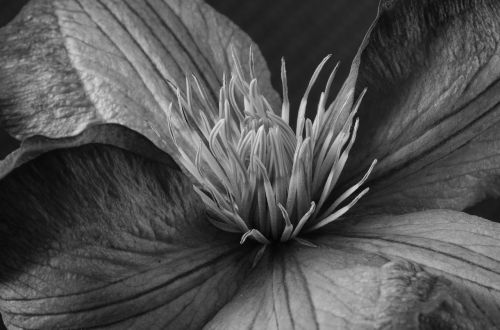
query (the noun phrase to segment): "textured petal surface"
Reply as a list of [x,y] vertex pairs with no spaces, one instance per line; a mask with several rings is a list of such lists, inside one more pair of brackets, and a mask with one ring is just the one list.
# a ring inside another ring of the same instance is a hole
[[315,239],[316,249],[299,245],[290,245],[269,252],[250,276],[231,302],[226,305],[208,325],[208,329],[439,329],[496,329],[500,324],[499,314],[500,298],[498,291],[500,283],[498,249],[500,241],[500,229],[498,225],[483,219],[452,211],[434,211],[403,216],[388,216],[364,219],[351,226],[337,229],[335,234]]
[[201,203],[187,179],[179,171],[114,147],[100,144],[90,144],[81,147],[51,151],[16,169],[0,182],[0,243],[0,310],[7,325],[14,329],[65,328],[154,329],[198,329],[233,295],[244,275],[251,266],[252,251],[239,246],[237,237],[223,235],[208,225]]
[[369,329],[373,321],[374,308],[379,297],[379,289],[381,274],[380,267],[388,261],[382,257],[357,251],[342,249],[331,249],[326,245],[319,248],[310,248],[297,245],[288,245],[281,251],[271,251],[254,270],[234,299],[222,309],[206,328],[211,329]]
[[172,158],[154,146],[151,142],[141,135],[123,126],[112,124],[105,124],[103,125],[96,125],[87,129],[77,136],[57,139],[53,139],[40,136],[36,136],[26,139],[17,150],[11,153],[4,159],[0,161],[0,180],[8,175],[11,171],[43,154],[53,150],[76,147],[88,144],[100,144],[114,146],[126,150],[133,150],[134,153],[150,159],[158,161],[174,169],[179,169]]
[[[435,210],[397,216],[379,216],[354,222],[339,231],[344,238],[331,238],[341,248],[354,248],[381,255],[394,260],[403,259],[418,264],[431,274],[443,277],[461,293],[462,298],[457,301],[450,300],[446,295],[442,296],[443,302],[432,312],[426,312],[433,321],[459,326],[464,322],[465,329],[499,328],[500,321],[500,224],[455,211]],[[481,325],[471,326],[480,319]]]
[[[104,0],[33,0],[26,6],[18,17],[0,32],[0,74],[2,87],[0,94],[4,107],[0,122],[18,139],[34,135],[43,135],[52,138],[78,134],[93,122],[119,123],[138,131],[153,141],[159,141],[151,126],[161,132],[167,132],[167,117],[165,113],[169,103],[177,99],[168,84],[174,82],[182,87],[186,76],[195,75],[205,87],[208,100],[215,104],[224,71],[229,72],[230,44],[247,60],[251,40],[226,18],[201,1],[150,0],[130,1]],[[270,87],[267,68],[257,49],[254,49],[256,70],[271,102],[278,99]]]
[[500,38],[500,6],[497,1],[435,0],[401,0],[393,2],[380,18],[369,45],[363,55],[358,86],[369,90],[360,113],[360,135],[352,153],[351,176],[362,170],[375,158],[379,159],[372,181],[372,193],[363,200],[365,206],[379,212],[399,212],[435,208],[448,208],[461,210],[488,196],[498,194],[500,111],[498,106],[500,86],[498,82],[500,74],[498,42]]

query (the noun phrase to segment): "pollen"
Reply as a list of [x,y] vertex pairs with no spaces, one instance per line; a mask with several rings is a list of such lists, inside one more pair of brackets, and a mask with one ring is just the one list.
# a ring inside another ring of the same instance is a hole
[[[211,105],[202,86],[194,75],[186,79],[185,91],[173,85],[177,98],[176,104],[171,104],[167,110],[169,134],[180,156],[178,160],[194,179],[194,188],[206,207],[208,220],[216,227],[224,231],[241,234],[241,245],[249,238],[266,245],[276,241],[283,242],[294,240],[308,244],[300,235],[318,230],[341,218],[368,192],[370,188],[362,188],[375,165],[375,160],[360,181],[342,192],[332,196],[357,134],[359,123],[356,113],[365,91],[354,104],[347,101],[352,98],[353,90],[341,93],[328,106],[329,91],[338,66],[333,70],[320,97],[313,120],[305,117],[310,91],[330,56],[326,57],[319,65],[311,78],[299,107],[296,128],[292,129],[289,123],[290,111],[285,63],[282,59],[281,75],[283,90],[283,100],[281,109],[274,109],[259,90],[252,50],[249,56],[249,68],[246,76],[234,49],[232,55],[232,71],[229,77],[223,76],[218,105]],[[189,153],[181,146],[194,144],[196,152]]]

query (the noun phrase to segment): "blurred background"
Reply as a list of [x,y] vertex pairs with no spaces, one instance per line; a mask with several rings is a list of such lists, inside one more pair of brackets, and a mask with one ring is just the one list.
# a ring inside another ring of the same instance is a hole
[[[310,0],[306,1],[294,0],[249,0],[245,1],[227,0],[207,0],[213,7],[230,18],[252,37],[263,53],[273,74],[273,84],[276,90],[281,91],[280,73],[281,57],[286,57],[289,85],[292,105],[298,105],[311,75],[315,68],[326,55],[334,54],[329,66],[331,70],[337,61],[341,62],[336,88],[347,74],[352,60],[367,29],[376,15],[378,0]],[[500,219],[500,200],[487,200],[466,211],[494,220]],[[23,0],[0,0],[0,27],[10,21],[27,1]],[[0,129],[0,159],[17,147],[17,142]],[[319,94],[313,94],[313,103]]]

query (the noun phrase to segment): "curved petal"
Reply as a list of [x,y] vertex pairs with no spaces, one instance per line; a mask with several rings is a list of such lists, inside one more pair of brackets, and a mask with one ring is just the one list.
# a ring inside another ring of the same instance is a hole
[[[249,38],[226,18],[200,0],[177,1],[173,0],[97,0],[32,0],[13,21],[0,31],[0,98],[4,106],[0,120],[11,134],[19,138],[42,135],[53,138],[78,134],[90,124],[97,122],[118,123],[134,129],[159,145],[158,137],[149,127],[153,126],[165,132],[167,119],[166,113],[169,103],[177,99],[168,84],[175,83],[182,87],[186,77],[195,74],[205,88],[209,102],[215,103],[224,71],[229,72],[230,44],[242,54],[248,54],[251,42]],[[255,56],[256,71],[261,79],[261,85],[272,102],[278,99],[270,84],[266,65],[257,49]]]
[[397,216],[380,216],[364,218],[346,225],[337,231],[339,237],[330,237],[331,245],[346,249],[351,248],[359,249],[395,260],[407,260],[421,266],[427,272],[444,279],[462,293],[462,301],[448,301],[448,297],[443,296],[442,310],[432,316],[436,321],[448,318],[458,326],[461,322],[459,316],[462,311],[473,310],[472,321],[479,319],[485,321],[479,329],[499,328],[500,321],[500,224],[463,213],[444,210],[435,210]]
[[381,329],[435,329],[439,328],[494,329],[500,325],[500,296],[498,292],[500,284],[498,248],[500,241],[500,226],[482,219],[451,211],[437,211],[396,217],[365,218],[351,225],[338,228],[334,235],[328,235],[314,239],[317,248],[291,244],[270,250],[255,270],[250,275],[236,295],[207,325],[207,329]]
[[112,329],[136,328],[145,329],[197,329],[215,314],[233,295],[252,263],[252,251],[240,246],[237,237],[221,233],[209,225],[200,202],[190,183],[179,171],[111,146],[91,144],[74,148],[51,151],[18,168],[0,182],[0,261],[0,310],[6,324],[13,328],[83,328],[106,327]]
[[76,136],[57,139],[53,139],[40,136],[34,136],[23,141],[19,148],[11,153],[4,159],[0,161],[0,180],[7,176],[12,171],[22,165],[50,151],[81,146],[88,144],[100,144],[113,146],[125,150],[131,151],[143,157],[160,162],[174,169],[179,169],[172,158],[154,146],[151,142],[141,135],[123,126],[112,124],[102,124],[93,126],[88,128],[83,132]]
[[499,194],[494,184],[499,172],[499,103],[500,74],[498,42],[500,38],[500,4],[494,1],[438,0],[395,0],[381,17],[363,56],[358,88],[368,87],[369,91],[360,111],[360,130],[351,164],[350,174],[354,175],[363,169],[375,158],[380,159],[372,178],[372,192],[362,202],[365,207],[384,212],[406,212],[412,210],[435,208],[448,208],[461,210],[490,194]]

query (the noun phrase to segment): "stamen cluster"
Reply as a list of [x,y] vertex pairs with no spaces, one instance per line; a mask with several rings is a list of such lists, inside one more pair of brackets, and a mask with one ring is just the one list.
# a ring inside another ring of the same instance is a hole
[[[180,155],[180,163],[194,177],[196,191],[206,205],[210,222],[219,229],[242,234],[241,244],[250,238],[266,245],[273,241],[283,242],[294,239],[308,243],[298,236],[302,233],[317,230],[340,218],[364,195],[368,192],[368,188],[360,190],[375,165],[375,161],[361,180],[332,201],[331,195],[345,165],[358,129],[358,121],[355,117],[362,95],[353,107],[348,101],[352,96],[352,90],[335,100],[327,107],[329,92],[337,67],[333,70],[321,95],[314,120],[306,119],[305,115],[309,93],[329,57],[324,59],[313,74],[300,105],[295,133],[289,125],[290,108],[288,95],[285,64],[282,60],[283,103],[279,114],[260,92],[254,67],[253,54],[250,50],[249,79],[245,77],[240,61],[233,50],[233,69],[229,82],[225,76],[220,90],[218,109],[211,105],[196,77],[186,78],[186,88],[184,93],[175,86],[178,100],[175,111],[172,103],[168,110],[170,135]],[[190,154],[180,146],[195,143],[197,152]],[[174,110],[182,120],[174,127],[173,123]],[[335,133],[334,127],[341,127]]]

